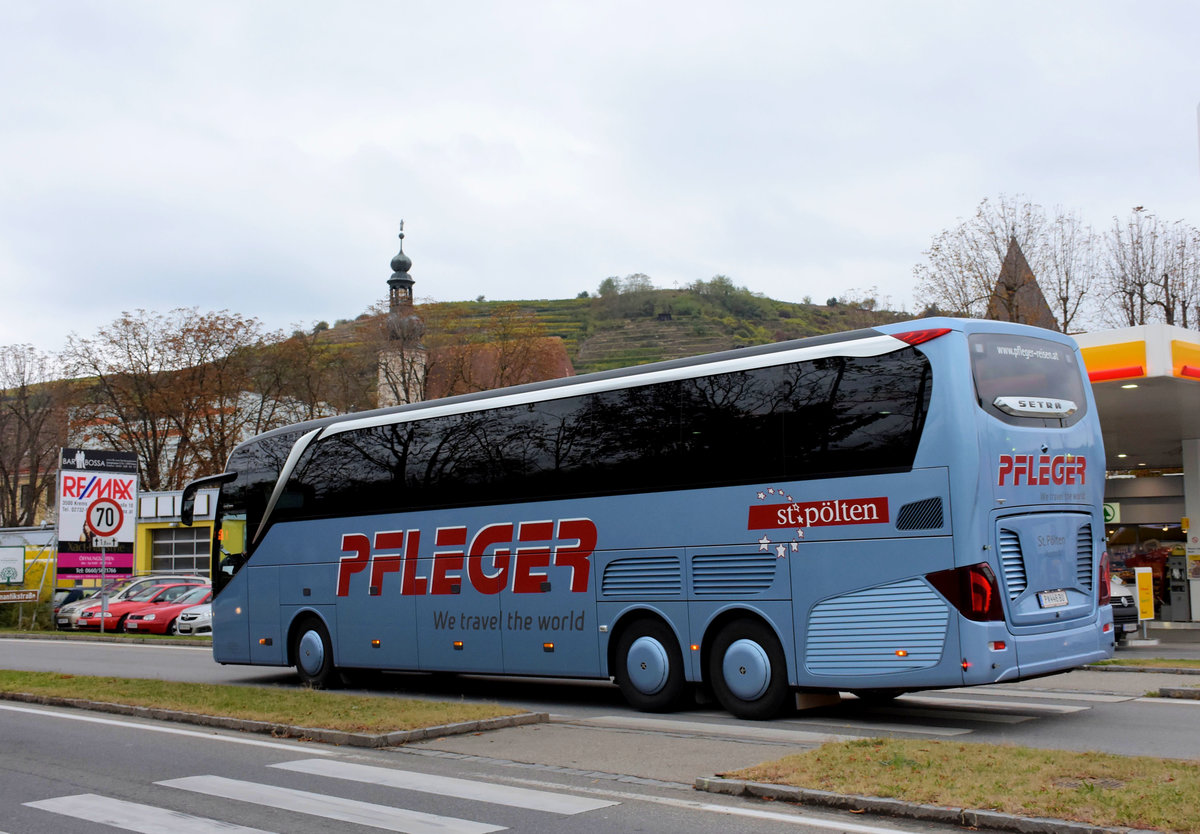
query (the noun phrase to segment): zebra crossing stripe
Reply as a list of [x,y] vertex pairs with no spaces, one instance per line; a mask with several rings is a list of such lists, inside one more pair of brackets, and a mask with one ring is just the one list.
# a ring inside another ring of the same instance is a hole
[[472,800],[564,815],[572,815],[618,804],[617,802],[470,780],[395,769],[319,759],[308,759],[275,764],[270,767],[338,779],[349,780],[401,789]]
[[269,834],[259,829],[245,827],[226,822],[198,817],[169,810],[94,794],[81,794],[23,803],[25,806],[130,831],[154,834],[169,830],[173,834]]
[[218,776],[208,775],[162,781],[155,784],[334,820],[408,834],[484,834],[505,830],[500,826],[448,817],[265,784],[230,779]]

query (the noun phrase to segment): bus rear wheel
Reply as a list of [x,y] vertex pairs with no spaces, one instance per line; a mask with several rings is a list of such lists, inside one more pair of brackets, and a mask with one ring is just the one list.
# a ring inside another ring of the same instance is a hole
[[621,633],[616,648],[614,675],[624,697],[636,709],[651,712],[669,711],[678,705],[685,689],[682,655],[675,634],[661,620],[643,619],[633,623]]
[[728,623],[717,635],[709,655],[708,678],[717,700],[727,711],[740,718],[754,720],[770,719],[781,713],[790,694],[783,651],[773,632],[759,621],[744,619]]
[[334,688],[339,681],[333,662],[332,644],[326,627],[318,618],[308,618],[295,631],[292,641],[292,654],[298,675],[303,684],[314,689],[323,689]]

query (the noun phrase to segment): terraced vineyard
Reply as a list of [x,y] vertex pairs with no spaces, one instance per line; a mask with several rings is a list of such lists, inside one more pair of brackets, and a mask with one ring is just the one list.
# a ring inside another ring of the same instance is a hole
[[[458,326],[482,325],[501,308],[514,306],[535,316],[545,335],[560,337],[577,374],[714,352],[738,347],[853,329],[908,318],[908,314],[867,308],[851,304],[817,304],[781,302],[744,292],[731,298],[713,299],[689,290],[655,290],[638,294],[637,299],[592,297],[551,300],[481,301],[423,305],[424,309],[453,305]],[[329,342],[344,341],[354,337],[340,334],[341,326],[328,333]]]

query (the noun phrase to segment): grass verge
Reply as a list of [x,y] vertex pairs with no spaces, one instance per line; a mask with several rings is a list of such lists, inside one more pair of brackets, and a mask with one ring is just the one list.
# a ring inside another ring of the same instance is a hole
[[997,811],[1024,816],[1082,821],[1097,825],[1162,829],[1180,832],[1200,832],[1200,762],[965,743],[875,738],[824,744],[821,748],[723,775],[730,778],[850,794],[883,797],[946,807]]
[[520,710],[494,705],[431,701],[379,696],[359,696],[313,690],[185,683],[156,680],[68,675],[53,673],[0,670],[0,691],[99,701],[266,722],[355,733],[380,734],[518,714]]
[[1124,659],[1114,658],[1114,659],[1099,661],[1090,665],[1097,666],[1114,666],[1148,668],[1200,669],[1200,660],[1190,659],[1155,658],[1133,659]]

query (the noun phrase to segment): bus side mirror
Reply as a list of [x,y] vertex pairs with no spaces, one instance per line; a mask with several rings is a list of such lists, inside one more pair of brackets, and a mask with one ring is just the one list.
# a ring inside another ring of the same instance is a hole
[[220,474],[197,479],[192,481],[185,486],[181,497],[180,522],[183,526],[191,526],[194,518],[195,500],[196,494],[200,489],[218,487],[233,480],[237,477],[237,472],[225,472]]

